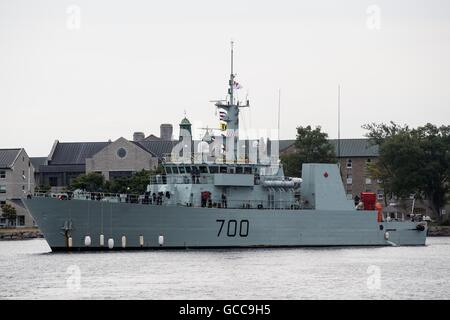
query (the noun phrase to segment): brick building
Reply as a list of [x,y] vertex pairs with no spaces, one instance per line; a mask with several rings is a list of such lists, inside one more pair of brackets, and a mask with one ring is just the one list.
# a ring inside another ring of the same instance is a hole
[[29,227],[34,226],[34,221],[26,209],[21,199],[34,191],[35,184],[34,173],[34,168],[25,150],[20,148],[15,149],[0,149],[0,205],[9,204],[16,208],[17,216],[14,220],[3,217],[0,208],[0,227]]

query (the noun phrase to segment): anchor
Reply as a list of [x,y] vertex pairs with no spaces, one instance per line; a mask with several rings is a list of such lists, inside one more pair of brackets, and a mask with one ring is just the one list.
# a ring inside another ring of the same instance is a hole
[[73,227],[72,220],[66,220],[64,223],[63,227],[60,229],[64,231],[60,233],[65,237],[65,239],[66,247],[69,248],[69,239],[71,236],[70,231],[74,230],[73,229]]

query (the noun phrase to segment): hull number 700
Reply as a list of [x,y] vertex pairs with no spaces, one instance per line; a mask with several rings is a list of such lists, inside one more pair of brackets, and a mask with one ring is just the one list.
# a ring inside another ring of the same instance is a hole
[[247,237],[249,232],[249,221],[247,220],[241,220],[239,221],[235,220],[231,220],[217,219],[219,220],[215,220],[220,224],[218,232],[217,237],[220,237],[221,235],[226,233],[226,236],[230,237],[234,237],[238,236],[243,237]]

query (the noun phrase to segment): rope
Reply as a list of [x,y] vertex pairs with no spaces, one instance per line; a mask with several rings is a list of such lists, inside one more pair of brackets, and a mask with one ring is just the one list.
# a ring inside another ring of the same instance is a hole
[[101,203],[101,234],[103,234],[103,228],[104,230],[103,225],[103,200]]
[[112,236],[112,203],[110,203],[110,239]]
[[89,235],[89,231],[90,227],[89,229],[90,217],[90,201],[86,201],[88,202],[88,212],[87,227],[87,235]]

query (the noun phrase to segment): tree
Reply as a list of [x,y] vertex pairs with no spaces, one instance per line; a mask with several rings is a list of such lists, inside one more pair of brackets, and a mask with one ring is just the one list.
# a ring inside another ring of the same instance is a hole
[[94,172],[90,172],[92,173],[82,174],[75,178],[71,183],[68,190],[74,190],[79,189],[84,190],[90,192],[100,192],[105,191],[104,189],[105,185],[105,181],[104,176],[100,173]]
[[295,152],[291,154],[281,155],[281,161],[283,165],[284,173],[286,176],[295,177],[300,177],[301,175],[301,164],[300,156],[296,153],[298,152]]
[[450,126],[445,126],[437,127],[431,124],[428,124],[414,131],[423,153],[423,165],[420,172],[422,176],[421,183],[419,190],[424,193],[425,197],[430,201],[433,211],[440,217],[442,208],[446,205],[448,196],[450,189]]
[[17,216],[17,212],[15,207],[9,204],[3,204],[1,207],[3,217],[9,220],[15,220]]
[[159,167],[154,170],[149,171],[145,170],[139,171],[128,177],[121,177],[113,179],[109,181],[105,181],[104,176],[100,173],[93,173],[83,174],[75,178],[69,186],[69,190],[74,190],[79,189],[91,192],[123,193],[144,194],[150,181],[150,175],[159,174],[163,171],[161,167]]
[[159,167],[154,170],[150,171],[144,170],[134,173],[131,177],[120,177],[106,183],[108,191],[112,193],[120,193],[143,194],[146,192],[148,184],[149,184],[151,175],[159,174],[162,173],[162,169],[163,168]]
[[379,160],[368,167],[372,177],[380,180],[385,193],[391,196],[406,197],[411,194],[415,194],[428,200],[434,213],[439,217],[441,210],[446,204],[449,191],[450,161],[450,126],[437,127],[431,124],[412,129],[407,126],[400,126],[392,122],[388,124],[369,124],[362,127],[370,131],[365,135],[372,139],[374,143],[379,145]]
[[39,185],[39,186],[35,188],[35,192],[38,193],[46,193],[50,191],[51,189],[50,185]]
[[111,193],[121,193],[126,194],[124,193],[129,193],[130,178],[128,177],[119,177],[106,182],[106,189]]
[[144,170],[141,171],[136,173],[131,177],[130,182],[130,189],[132,193],[137,194],[142,194],[146,192],[148,184],[149,184],[150,178],[152,172]]
[[282,162],[287,176],[300,177],[301,176],[302,163],[336,163],[336,158],[333,146],[328,142],[328,134],[321,131],[321,127],[319,126],[314,129],[310,126],[304,127],[301,126],[297,128],[297,136],[295,144],[295,151],[291,154],[285,155],[280,158]]
[[380,123],[381,124],[374,123],[366,124],[361,127],[367,130],[366,137],[371,138],[372,142],[380,146],[385,140],[390,138],[398,134],[403,133],[408,133],[410,130],[406,124],[402,126],[392,121],[388,124]]

